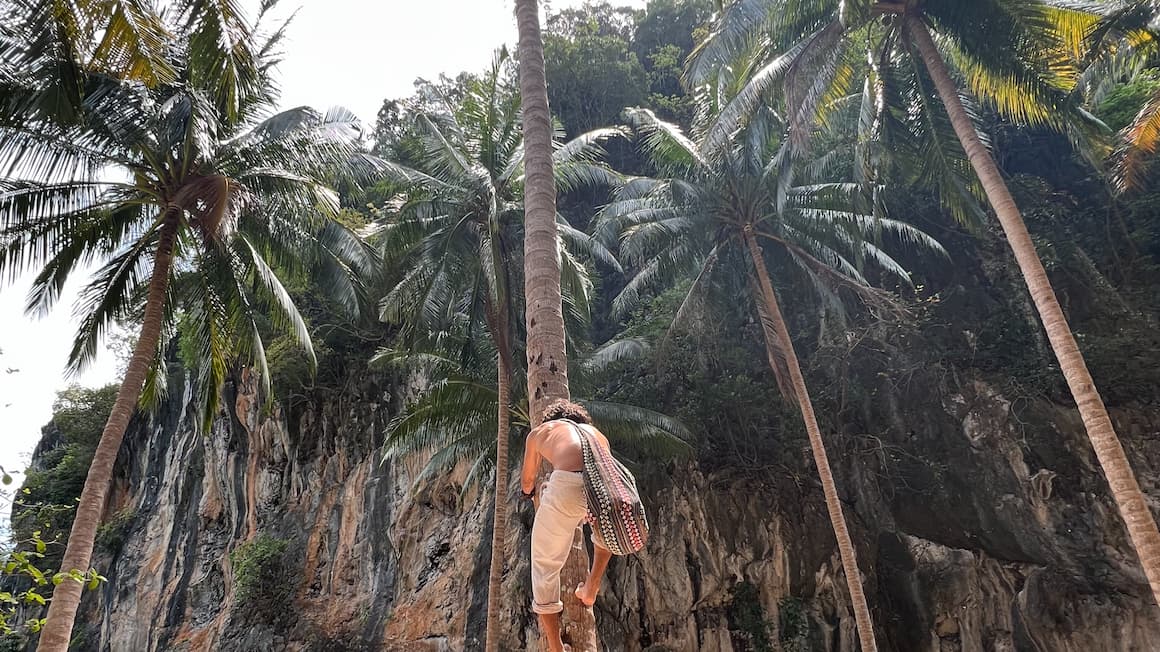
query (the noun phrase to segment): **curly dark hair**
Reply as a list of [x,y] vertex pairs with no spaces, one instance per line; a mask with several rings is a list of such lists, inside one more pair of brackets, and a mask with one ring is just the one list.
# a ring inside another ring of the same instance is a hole
[[567,419],[580,424],[591,424],[592,420],[585,408],[580,405],[564,399],[558,399],[549,404],[544,410],[542,414],[542,422],[560,419]]

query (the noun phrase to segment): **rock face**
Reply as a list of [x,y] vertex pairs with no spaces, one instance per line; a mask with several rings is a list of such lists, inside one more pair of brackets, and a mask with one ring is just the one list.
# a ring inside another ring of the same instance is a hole
[[[123,452],[123,471],[110,510],[134,510],[124,545],[97,558],[111,581],[85,604],[84,650],[369,650],[428,651],[481,649],[490,527],[488,495],[460,497],[461,471],[412,491],[407,465],[381,461],[382,432],[401,402],[387,382],[364,377],[288,416],[258,404],[253,380],[245,373],[230,387],[229,412],[205,435],[194,432],[179,407],[135,426]],[[883,436],[834,438],[831,448],[883,649],[920,652],[983,651],[1128,652],[1155,649],[1160,621],[1074,411],[1043,399],[1015,401],[976,377],[893,390],[863,407],[862,421],[892,424]],[[607,650],[694,651],[785,650],[856,651],[854,624],[820,489],[811,476],[780,471],[702,473],[693,462],[680,462],[642,476],[654,527],[650,548],[638,557],[614,560],[596,614]],[[1160,496],[1160,418],[1154,409],[1120,407],[1112,414],[1147,493]],[[510,545],[504,614],[506,649],[528,649],[535,629],[527,610],[527,538]],[[253,551],[260,540],[284,542],[281,551],[257,563]],[[517,507],[514,530],[524,533],[531,515]]]
[[[989,252],[983,261],[960,260],[937,285],[945,289],[933,317],[917,315],[915,330],[826,345],[821,336],[800,346],[859,561],[881,649],[903,652],[1138,652],[1160,649],[1160,618],[1073,405],[1034,330],[1025,293],[1001,255]],[[284,411],[260,403],[255,380],[244,372],[227,386],[226,412],[206,434],[196,432],[179,399],[149,421],[136,421],[126,441],[109,513],[128,525],[116,549],[99,551],[95,563],[110,580],[83,604],[85,628],[78,649],[106,652],[175,650],[224,652],[381,650],[405,652],[482,649],[490,539],[491,492],[463,494],[464,468],[412,489],[416,468],[380,456],[385,432],[412,386],[353,367],[339,386],[311,393]],[[724,652],[754,650],[857,652],[854,621],[829,522],[804,435],[795,434],[793,414],[774,422],[780,438],[746,440],[747,466],[702,449],[695,460],[646,465],[638,473],[653,528],[649,548],[638,556],[613,560],[596,612],[602,643],[611,651]],[[1080,344],[1121,353],[1088,358],[1145,495],[1160,498],[1160,383],[1143,354],[1157,347],[1153,314],[1121,312],[1103,345],[1096,320]],[[504,650],[533,649],[536,627],[529,611],[528,507],[514,503],[503,599]],[[1095,314],[1091,298],[1063,281],[1060,293],[1080,328]]]

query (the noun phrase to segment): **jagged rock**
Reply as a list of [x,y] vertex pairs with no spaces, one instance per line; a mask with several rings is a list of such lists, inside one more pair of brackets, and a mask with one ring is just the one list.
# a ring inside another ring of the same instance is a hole
[[[413,469],[397,461],[381,462],[382,432],[397,407],[373,378],[361,378],[330,398],[299,407],[294,415],[266,414],[246,374],[236,381],[230,411],[205,436],[194,431],[179,406],[134,429],[124,448],[114,505],[136,507],[135,527],[114,557],[97,560],[111,581],[84,606],[86,649],[105,651],[204,650],[384,650],[406,652],[482,649],[491,501],[486,492],[460,502],[463,468],[412,491]],[[1073,410],[1043,401],[1025,404],[1017,416],[1010,399],[980,379],[956,387],[920,389],[945,396],[897,397],[871,409],[871,418],[902,424],[880,447],[907,447],[901,462],[833,455],[883,650],[926,652],[973,651],[1133,652],[1151,649],[1160,637],[1160,620]],[[691,462],[642,475],[654,529],[651,545],[639,556],[614,560],[596,611],[602,639],[609,650],[727,652],[766,649],[854,652],[857,648],[852,612],[820,491],[808,478],[725,471],[704,474]],[[287,591],[270,590],[242,603],[231,554],[261,535],[288,542],[279,564]],[[503,649],[525,649],[535,632],[527,601],[527,540],[518,536],[511,542],[505,592]],[[1127,442],[1146,491],[1155,491],[1160,445],[1148,437]],[[1117,408],[1112,417],[1148,433],[1160,431],[1155,412]],[[530,515],[514,505],[513,528],[525,534]],[[903,404],[941,405],[943,409],[900,409]]]

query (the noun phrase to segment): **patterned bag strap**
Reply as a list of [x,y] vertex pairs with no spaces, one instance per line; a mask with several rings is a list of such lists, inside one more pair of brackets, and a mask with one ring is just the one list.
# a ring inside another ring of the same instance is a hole
[[584,457],[586,462],[590,458],[595,459],[596,452],[593,448],[592,436],[577,423],[569,419],[558,419],[569,425],[579,436]]
[[[582,475],[584,476],[586,485],[595,480],[590,477],[590,470],[596,468],[597,464],[593,447],[588,434],[576,423],[568,419],[559,419],[568,424],[572,429],[578,433],[581,445],[582,453]],[[595,526],[596,519],[589,504],[586,510],[585,522]]]

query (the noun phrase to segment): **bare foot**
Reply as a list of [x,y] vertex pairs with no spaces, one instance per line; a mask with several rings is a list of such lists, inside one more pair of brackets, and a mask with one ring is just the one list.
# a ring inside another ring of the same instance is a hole
[[585,584],[586,583],[580,583],[574,593],[578,599],[580,599],[583,604],[588,607],[592,607],[596,601],[597,595],[597,591],[589,591]]

